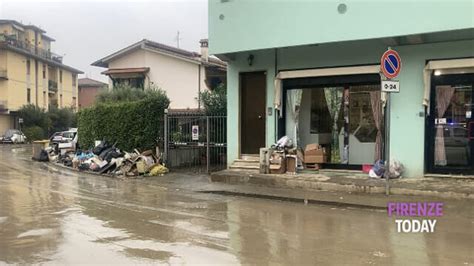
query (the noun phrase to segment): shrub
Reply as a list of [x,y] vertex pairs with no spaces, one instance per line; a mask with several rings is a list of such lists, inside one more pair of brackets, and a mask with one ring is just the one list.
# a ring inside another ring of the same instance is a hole
[[147,93],[147,96],[142,100],[127,102],[111,102],[110,99],[97,104],[91,107],[80,110],[78,114],[78,129],[80,146],[92,148],[95,140],[108,140],[111,144],[116,143],[117,147],[124,150],[131,151],[135,148],[142,149],[140,150],[156,147],[158,139],[161,139],[163,135],[163,120],[164,110],[169,106],[169,100],[163,91],[159,90],[152,93]]
[[226,115],[227,111],[227,101],[226,88],[225,84],[221,84],[212,90],[208,90],[201,92],[200,97],[202,103],[205,111],[207,115]]
[[28,141],[42,140],[42,139],[46,138],[45,130],[38,126],[29,126],[31,127],[26,127],[23,129],[23,133],[24,133]]
[[22,127],[25,128],[36,126],[41,127],[44,131],[48,129],[50,124],[49,121],[48,116],[44,109],[31,104],[29,104],[21,107],[18,111],[18,117],[23,118],[23,122]]
[[151,86],[145,90],[138,88],[134,88],[130,86],[126,85],[117,85],[111,90],[105,90],[100,93],[96,96],[96,104],[105,103],[110,103],[125,102],[136,101],[145,99],[150,98],[156,98],[167,97],[166,92],[159,88],[155,86]]
[[49,135],[53,134],[54,132],[63,131],[76,126],[77,123],[76,114],[72,108],[60,108],[62,109],[55,108],[51,108],[47,113],[50,123],[49,131]]

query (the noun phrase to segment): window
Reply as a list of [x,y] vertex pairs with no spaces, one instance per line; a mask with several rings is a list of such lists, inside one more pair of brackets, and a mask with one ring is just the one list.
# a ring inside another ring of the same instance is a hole
[[62,73],[63,75],[62,70],[60,70],[59,73],[59,81],[61,84],[63,79],[62,78]]
[[72,97],[72,107],[75,108],[77,103],[76,97]]
[[72,74],[72,86],[75,87],[76,87],[77,74],[76,76],[76,74]]
[[31,65],[30,60],[28,60],[26,61],[27,75],[30,75],[30,69]]
[[64,95],[60,94],[60,106],[58,107],[62,108],[63,106],[63,96]]
[[323,87],[316,89],[311,89],[311,113],[310,120],[311,118],[310,129],[310,133],[313,134],[332,133],[332,121],[331,116],[329,112]]
[[27,103],[30,104],[31,102],[31,89],[29,88],[27,88]]
[[46,79],[46,64],[43,64],[43,69],[42,73],[43,75],[43,79]]
[[46,93],[47,92],[43,91],[43,105],[46,109],[46,104],[47,106],[46,101]]

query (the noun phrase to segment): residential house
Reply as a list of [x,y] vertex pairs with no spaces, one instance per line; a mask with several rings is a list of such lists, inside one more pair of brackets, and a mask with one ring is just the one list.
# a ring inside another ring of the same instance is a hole
[[0,20],[0,132],[5,132],[6,129],[18,127],[17,110],[27,104],[32,104],[45,109],[52,107],[77,107],[77,76],[81,71],[64,64],[62,57],[51,52],[51,43],[55,40],[47,35],[45,31],[34,25],[26,25],[13,20]]
[[88,78],[80,78],[78,81],[78,105],[79,109],[83,108],[88,107],[94,104],[96,96],[103,90],[107,88],[107,84],[99,81]]
[[[373,164],[375,160],[389,158],[399,160],[405,167],[404,177],[422,177],[429,174],[474,174],[474,122],[473,118],[474,48],[474,25],[472,0],[434,3],[427,1],[354,1],[342,2],[310,0],[306,1],[231,1],[209,0],[209,34],[210,52],[228,63],[227,81],[228,101],[228,163],[246,154],[258,154],[260,147],[268,147],[281,137],[287,135],[301,148],[310,143],[318,143],[326,147],[329,158],[322,168],[361,169],[363,164]],[[380,64],[382,54],[389,49],[397,50],[401,58],[401,71],[396,78],[400,85],[400,92],[391,94],[388,105],[386,94],[381,92]]]
[[200,108],[199,96],[202,91],[212,88],[226,81],[226,64],[222,61],[208,55],[208,40],[201,40],[201,54],[184,50],[148,40],[144,39],[97,61],[91,65],[108,68],[108,69],[102,73],[109,77],[109,87],[119,84],[128,84],[134,87],[145,89],[154,86],[165,90],[171,102],[170,107],[179,109],[194,108]]

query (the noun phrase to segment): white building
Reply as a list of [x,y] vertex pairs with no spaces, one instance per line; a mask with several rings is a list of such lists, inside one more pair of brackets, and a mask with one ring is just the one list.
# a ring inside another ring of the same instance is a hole
[[225,82],[226,78],[226,63],[214,57],[208,56],[208,43],[207,39],[201,40],[201,54],[184,50],[148,40],[144,39],[99,60],[91,64],[94,66],[104,67],[109,69],[101,73],[109,76],[109,87],[121,83],[130,85],[134,87],[145,89],[153,85],[165,90],[171,102],[170,108],[177,109],[188,109],[201,108],[198,100],[199,92],[209,89],[212,89],[220,83]]

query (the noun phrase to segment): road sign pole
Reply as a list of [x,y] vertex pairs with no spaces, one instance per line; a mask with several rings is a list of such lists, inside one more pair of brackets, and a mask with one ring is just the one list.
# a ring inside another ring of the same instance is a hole
[[384,172],[384,174],[386,181],[385,189],[386,191],[386,195],[388,196],[390,192],[389,183],[390,157],[390,129],[391,103],[391,93],[387,93],[386,111],[385,136],[385,162],[386,168]]

